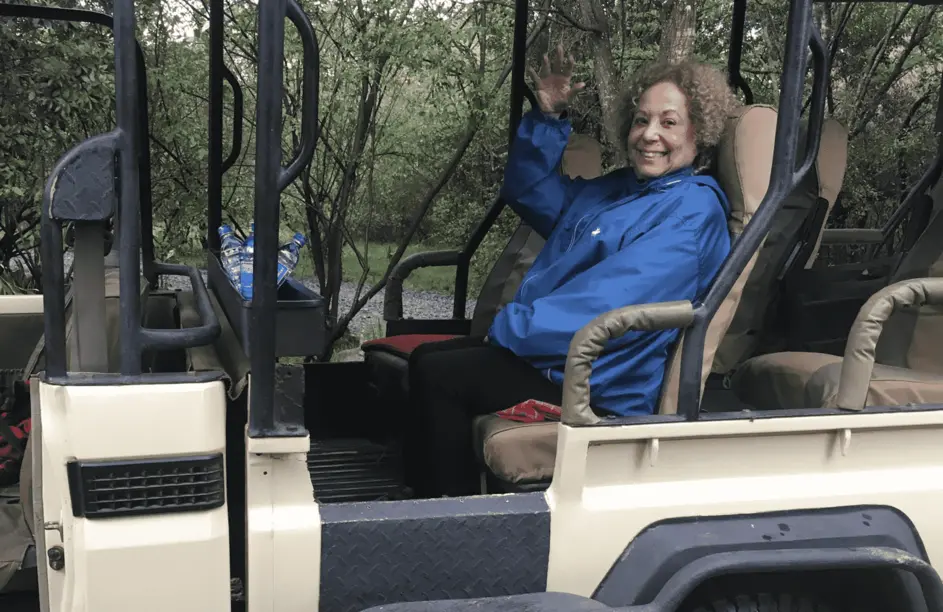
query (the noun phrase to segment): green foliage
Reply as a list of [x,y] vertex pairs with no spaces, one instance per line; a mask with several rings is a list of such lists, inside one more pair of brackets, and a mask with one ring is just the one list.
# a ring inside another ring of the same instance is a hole
[[[375,0],[371,3],[306,0],[304,5],[318,34],[321,60],[319,110],[320,136],[312,165],[281,197],[283,237],[298,229],[316,238],[300,274],[339,272],[339,279],[356,282],[362,276],[360,252],[369,244],[367,287],[381,281],[397,245],[408,233],[436,185],[446,178],[419,225],[406,255],[423,249],[457,248],[464,244],[498,192],[507,155],[509,80],[497,85],[510,59],[513,12],[510,3],[396,0]],[[891,213],[906,185],[920,175],[934,151],[933,114],[939,82],[943,37],[934,8],[859,2],[847,22],[832,71],[829,112],[852,133],[842,199],[831,218],[832,226],[878,226]],[[35,245],[37,207],[45,179],[56,160],[79,140],[114,127],[111,34],[100,28],[8,20],[0,24],[0,202],[5,203],[1,229],[16,240],[0,240],[0,267]],[[147,67],[155,234],[159,256],[166,259],[195,258],[206,232],[208,17],[204,4],[138,0],[138,34]],[[225,61],[245,92],[244,138],[237,164],[224,176],[224,218],[246,231],[254,204],[256,65],[256,2],[227,0]],[[759,103],[777,104],[788,3],[757,0],[749,9],[742,70]],[[668,4],[654,0],[596,1],[609,23],[615,76],[625,75],[656,55]],[[587,32],[571,25],[581,14],[578,1],[556,0],[555,13],[528,53],[532,64],[561,39],[576,55],[578,77],[591,85],[575,108],[577,130],[599,137],[603,133],[600,106],[594,91],[592,47]],[[302,59],[300,38],[286,21],[283,111],[283,161],[298,149],[302,112]],[[699,0],[696,56],[726,66],[730,13],[730,0]],[[505,210],[472,261],[472,297],[518,221],[515,215]],[[454,268],[419,270],[407,286],[449,292]],[[816,17],[828,41],[835,35],[848,4],[817,4]],[[229,152],[234,100],[226,87],[224,155]],[[450,167],[453,153],[472,135],[460,162]],[[95,3],[76,0],[70,4],[95,9]],[[543,16],[533,2],[532,25]],[[334,298],[339,286],[326,287]]]

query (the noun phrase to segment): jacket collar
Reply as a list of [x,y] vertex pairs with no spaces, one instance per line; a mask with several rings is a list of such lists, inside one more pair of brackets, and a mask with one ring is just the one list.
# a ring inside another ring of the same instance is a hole
[[631,193],[642,191],[660,190],[681,182],[687,178],[694,175],[694,171],[691,166],[687,166],[661,176],[653,178],[639,178],[633,169],[629,168],[632,184],[630,190]]

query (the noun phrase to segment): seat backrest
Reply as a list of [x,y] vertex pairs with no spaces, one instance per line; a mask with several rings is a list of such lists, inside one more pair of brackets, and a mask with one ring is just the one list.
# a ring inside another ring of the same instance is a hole
[[[486,278],[478,297],[471,324],[471,335],[485,335],[499,309],[512,300],[521,282],[545,243],[544,239],[528,225],[522,221],[511,237]],[[602,149],[597,140],[585,135],[572,133],[562,158],[560,172],[572,178],[579,177],[589,179],[596,178],[602,174]]]
[[804,267],[811,268],[817,259],[827,222],[841,191],[848,161],[848,130],[836,120],[829,118],[824,121],[819,151],[814,168],[816,178],[818,182],[819,196],[827,202],[827,208],[821,223],[818,227],[814,248]]
[[[789,266],[806,264],[791,261],[799,251],[810,252],[800,247],[816,244],[806,261],[815,261],[828,214],[831,210],[840,191],[847,165],[848,134],[846,129],[834,119],[826,119],[815,164],[802,181],[787,197],[782,207],[774,217],[768,234],[757,254],[756,264],[745,285],[740,303],[726,334],[722,339],[712,366],[713,373],[726,374],[745,359],[751,356],[759,343],[773,305],[777,298],[777,291],[782,272]],[[798,151],[804,151],[806,131],[804,124],[799,133]],[[824,214],[816,215],[816,206],[826,207]]]
[[[769,186],[776,130],[777,112],[773,107],[764,105],[743,106],[729,119],[717,151],[715,175],[731,206],[728,224],[732,241],[737,240],[760,206]],[[762,249],[762,245],[746,265],[708,326],[705,344],[701,383],[702,394],[717,349],[733,319],[748,279]],[[683,338],[682,332],[670,359],[663,384],[659,410],[659,414],[676,414],[677,406]]]
[[[943,354],[940,349],[943,344],[943,308],[936,306],[925,306],[918,309],[910,309],[894,312],[885,324],[876,349],[876,362],[885,365],[907,368],[930,373],[943,374]],[[943,176],[932,189],[933,208],[930,221],[913,246],[902,259],[889,282],[893,283],[914,278],[943,277]]]

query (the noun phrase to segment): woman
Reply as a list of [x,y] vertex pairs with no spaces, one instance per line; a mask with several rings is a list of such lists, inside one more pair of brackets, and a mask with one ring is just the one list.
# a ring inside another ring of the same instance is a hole
[[[623,97],[619,133],[629,166],[592,180],[569,179],[557,171],[572,128],[563,114],[584,83],[570,84],[574,59],[565,60],[559,46],[552,66],[545,55],[540,75],[531,70],[539,107],[524,115],[511,148],[501,193],[505,201],[547,241],[511,302],[497,314],[487,338],[465,338],[422,346],[413,353],[410,365],[410,384],[416,419],[407,448],[408,483],[423,497],[474,494],[478,481],[471,440],[473,417],[498,411],[533,398],[559,405],[566,356],[572,336],[599,314],[632,304],[699,299],[706,292],[730,248],[727,226],[728,201],[713,178],[695,173],[707,166],[735,100],[721,72],[700,63],[655,64],[640,71]],[[658,401],[669,350],[678,337],[678,329],[647,333],[633,332],[612,341],[594,365],[590,382],[592,407],[601,414],[621,416],[652,413]]]

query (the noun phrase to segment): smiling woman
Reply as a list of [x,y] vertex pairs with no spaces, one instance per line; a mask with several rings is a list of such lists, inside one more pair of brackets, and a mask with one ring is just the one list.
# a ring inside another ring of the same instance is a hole
[[[473,494],[478,486],[472,446],[472,419],[478,415],[498,412],[528,401],[526,405],[559,404],[567,352],[574,334],[600,314],[630,305],[702,298],[730,249],[727,227],[728,200],[716,181],[696,169],[709,160],[735,99],[718,71],[695,63],[656,65],[639,73],[626,94],[621,133],[630,166],[593,179],[569,178],[559,168],[572,131],[564,111],[584,83],[570,84],[574,63],[558,46],[553,62],[545,55],[540,73],[531,70],[538,106],[523,116],[510,150],[501,193],[503,200],[546,241],[511,302],[497,314],[486,338],[467,337],[422,345],[411,354],[409,369],[414,438],[407,442],[407,479],[421,497]],[[652,414],[659,398],[669,351],[678,338],[677,329],[652,332],[632,332],[609,342],[603,355],[594,362],[590,382],[590,406],[599,415]]]
[[620,119],[619,132],[629,162],[640,176],[659,176],[666,172],[687,166],[703,169],[709,166],[727,118],[738,103],[722,72],[709,65],[687,60],[678,63],[653,63],[638,71],[622,95],[619,115]]

